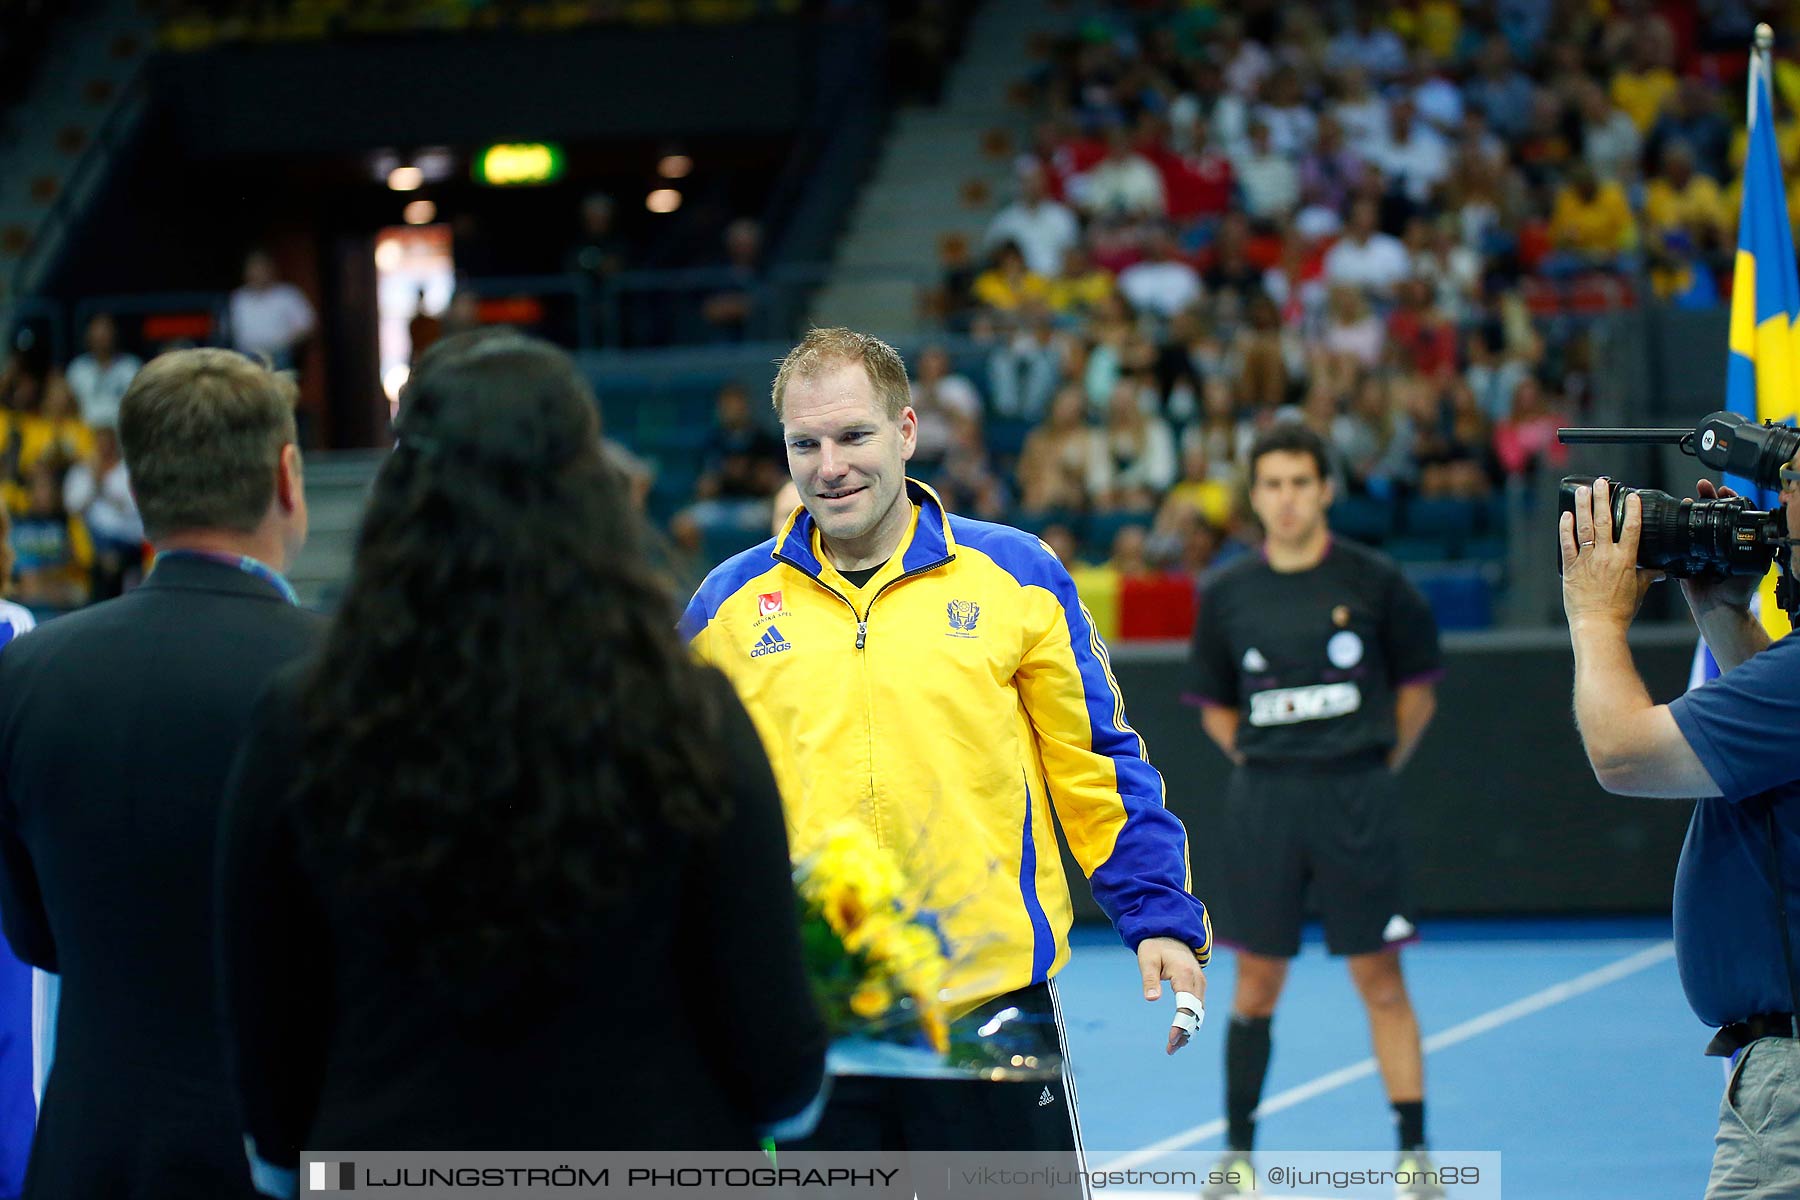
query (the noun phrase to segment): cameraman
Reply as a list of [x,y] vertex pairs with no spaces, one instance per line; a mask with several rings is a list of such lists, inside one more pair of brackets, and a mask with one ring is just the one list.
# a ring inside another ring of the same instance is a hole
[[[1648,588],[1661,574],[1636,567],[1643,508],[1637,495],[1628,496],[1615,543],[1611,488],[1605,479],[1576,490],[1574,512],[1561,514],[1559,525],[1564,599],[1575,656],[1574,709],[1585,748],[1601,786],[1616,794],[1698,799],[1678,866],[1673,906],[1677,962],[1689,1004],[1704,1023],[1720,1028],[1706,1052],[1731,1058],[1706,1200],[1795,1196],[1800,1170],[1800,992],[1794,967],[1795,919],[1800,907],[1800,636],[1772,642],[1749,609],[1755,578],[1682,579],[1684,594],[1723,675],[1667,705],[1654,705],[1632,663],[1625,632]],[[1784,470],[1782,495],[1790,528],[1800,528],[1800,474]],[[1702,480],[1697,491],[1701,500],[1733,495]]]

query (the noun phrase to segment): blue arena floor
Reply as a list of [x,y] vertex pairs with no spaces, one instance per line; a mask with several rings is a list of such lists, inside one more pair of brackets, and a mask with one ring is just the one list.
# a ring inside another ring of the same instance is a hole
[[[1643,1200],[1648,1197],[1698,1197],[1704,1191],[1723,1080],[1722,1061],[1701,1054],[1710,1032],[1695,1020],[1681,996],[1666,919],[1427,922],[1422,942],[1405,950],[1405,971],[1426,1044],[1427,1134],[1436,1151],[1500,1151],[1505,1196],[1522,1200]],[[1145,1165],[1161,1150],[1215,1151],[1223,1147],[1223,1044],[1233,984],[1233,956],[1224,950],[1208,972],[1207,1021],[1194,1043],[1170,1059],[1163,1054],[1171,1004],[1142,1001],[1134,958],[1106,929],[1076,931],[1073,960],[1059,978],[1090,1165]],[[1392,1150],[1391,1114],[1370,1055],[1366,1020],[1343,966],[1313,936],[1294,963],[1275,1023],[1273,1056],[1259,1128],[1260,1150]]]

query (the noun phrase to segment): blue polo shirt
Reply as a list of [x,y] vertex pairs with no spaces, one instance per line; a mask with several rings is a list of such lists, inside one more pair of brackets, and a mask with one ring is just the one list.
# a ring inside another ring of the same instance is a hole
[[1678,968],[1689,1004],[1702,1021],[1717,1028],[1762,1012],[1789,1012],[1795,1006],[1783,970],[1783,951],[1769,860],[1768,805],[1773,805],[1792,944],[1800,949],[1800,636],[1787,636],[1724,675],[1672,702],[1669,707],[1683,735],[1723,795],[1698,801],[1678,863],[1673,910]]

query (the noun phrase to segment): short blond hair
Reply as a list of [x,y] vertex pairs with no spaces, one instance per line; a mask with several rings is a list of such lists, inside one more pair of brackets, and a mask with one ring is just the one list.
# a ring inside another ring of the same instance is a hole
[[904,361],[892,346],[873,336],[841,327],[813,328],[781,361],[772,387],[771,400],[777,418],[782,419],[785,393],[789,382],[795,377],[812,378],[829,368],[851,363],[860,363],[866,371],[887,419],[897,421],[912,398]]
[[278,465],[285,445],[297,443],[294,409],[298,391],[292,378],[229,349],[200,348],[166,352],[141,368],[121,399],[118,430],[121,448],[145,529],[152,541],[177,532],[199,529],[254,531],[274,501]]

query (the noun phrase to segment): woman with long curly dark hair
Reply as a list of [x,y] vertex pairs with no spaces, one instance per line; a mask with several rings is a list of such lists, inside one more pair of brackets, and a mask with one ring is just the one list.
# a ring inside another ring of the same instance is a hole
[[424,356],[403,394],[398,443],[374,484],[349,587],[321,654],[278,678],[263,699],[230,791],[220,852],[220,935],[225,996],[247,1129],[265,1164],[291,1169],[301,1147],[423,1149],[740,1147],[809,1107],[821,1083],[824,1035],[803,979],[779,799],[754,729],[723,678],[694,664],[675,634],[675,609],[644,556],[623,483],[603,459],[594,399],[563,352],[512,332],[449,337]]

